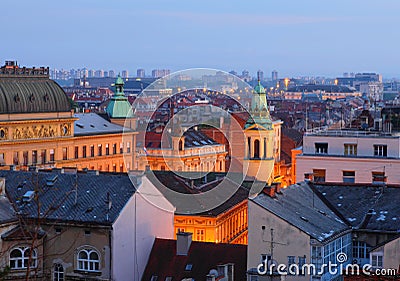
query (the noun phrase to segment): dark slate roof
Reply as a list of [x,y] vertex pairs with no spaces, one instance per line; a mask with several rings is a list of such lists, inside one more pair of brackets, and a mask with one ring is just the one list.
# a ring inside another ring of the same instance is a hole
[[17,221],[17,219],[14,213],[14,211],[10,202],[6,196],[0,196],[0,224],[6,223],[9,222]]
[[74,122],[74,136],[107,134],[122,133],[125,131],[131,131],[131,130],[110,122],[95,113],[80,113],[78,114],[74,114],[74,118],[75,117],[80,119]]
[[189,129],[191,130],[187,130],[184,134],[185,138],[185,147],[198,147],[208,145],[215,145],[219,144],[200,131]]
[[[41,171],[37,172],[11,171],[0,171],[0,177],[6,177],[6,188],[10,200],[16,205],[19,210],[29,218],[37,218],[37,204],[35,200],[25,203],[23,201],[23,196],[28,191],[32,191],[39,188],[38,199],[41,204],[41,215],[48,220],[52,220],[66,222],[91,223],[108,225],[115,221],[119,215],[122,209],[134,193],[135,189],[127,174],[115,174],[107,173],[96,175],[91,173],[63,174],[55,172],[47,172]],[[46,185],[47,179],[57,176],[53,186]],[[108,194],[111,201],[111,209],[108,210],[107,198]],[[77,202],[75,205],[75,186],[77,186]]]
[[[217,192],[225,193],[227,189],[233,193],[229,198],[213,209],[202,212],[196,213],[196,215],[215,217],[225,212],[246,200],[249,196],[251,185],[249,182],[244,182],[240,174],[237,175],[237,179],[235,179],[235,175],[229,175],[233,180],[222,181],[226,174],[227,173],[207,173],[207,185],[203,181],[204,177],[198,178],[198,173],[185,172],[179,172],[186,175],[183,178],[171,171],[154,171],[146,176],[153,183],[172,205],[176,207],[175,214],[187,214],[182,211],[186,207],[184,203],[179,201],[180,200],[169,193],[164,192],[164,187],[176,192],[186,194],[205,194],[212,189],[217,188]],[[193,182],[193,189],[191,181],[185,180],[188,178],[196,178]],[[225,198],[224,194],[220,194],[218,193],[221,198]]]
[[353,93],[354,91],[346,86],[334,85],[329,85],[309,84],[305,84],[307,85],[303,85],[292,87],[291,87],[286,91],[289,92],[307,92],[320,91],[336,93]]
[[71,105],[64,91],[55,81],[42,77],[21,77],[16,76],[12,77],[0,77],[0,114],[25,113],[54,112],[67,112],[71,110]]
[[258,196],[250,200],[257,204],[314,238],[321,242],[328,240],[336,235],[340,234],[349,229],[349,226],[344,222],[320,199],[306,183],[298,183],[281,190],[282,194],[277,193],[275,198],[272,198],[268,195],[264,193],[260,193]]
[[[172,277],[172,280],[182,280],[185,278],[193,278],[193,280],[206,280],[207,275],[211,269],[217,269],[217,265],[221,265],[229,263],[234,263],[234,281],[241,281],[246,280],[247,252],[247,245],[198,242],[192,242],[187,256],[176,256],[176,240],[161,239],[157,238],[154,243],[142,280],[151,280],[152,275],[158,276],[158,280],[166,280],[167,277]],[[188,264],[192,265],[191,270],[184,270]]]
[[[329,202],[334,210],[345,218],[353,227],[361,229],[385,232],[400,232],[400,208],[398,200],[400,197],[400,188],[390,187],[386,187],[383,193],[381,187],[369,185],[361,184],[348,185],[331,183],[321,184],[312,184],[319,192],[321,197]],[[370,215],[366,214],[370,211]]]

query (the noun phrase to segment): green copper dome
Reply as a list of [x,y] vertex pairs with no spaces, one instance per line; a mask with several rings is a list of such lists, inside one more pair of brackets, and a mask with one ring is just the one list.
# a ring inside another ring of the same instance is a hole
[[261,84],[259,80],[258,83],[254,89],[251,106],[251,116],[245,125],[245,129],[255,124],[258,124],[269,130],[272,129],[272,123],[269,112],[268,107],[266,96],[266,92],[265,88]]
[[122,78],[121,78],[119,74],[118,76],[115,83],[115,92],[108,105],[106,111],[109,117],[112,118],[129,118],[133,116],[133,113],[131,105],[128,100],[128,99],[125,95],[123,90],[124,82]]
[[266,92],[265,88],[261,85],[260,81],[258,81],[258,85],[256,85],[256,87],[254,89],[255,92],[259,94],[266,94]]

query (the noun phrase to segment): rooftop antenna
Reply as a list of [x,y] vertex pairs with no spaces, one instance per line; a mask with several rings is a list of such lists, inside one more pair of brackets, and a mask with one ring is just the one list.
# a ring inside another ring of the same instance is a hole
[[75,177],[74,192],[75,192],[74,205],[76,205],[77,204],[78,194],[77,195],[78,189],[78,172],[76,172]]

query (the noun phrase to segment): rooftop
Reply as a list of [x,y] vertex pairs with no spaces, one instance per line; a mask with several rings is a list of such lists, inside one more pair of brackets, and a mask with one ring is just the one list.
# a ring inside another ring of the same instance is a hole
[[366,130],[348,129],[334,130],[330,130],[326,127],[319,127],[321,128],[316,128],[308,130],[305,132],[305,136],[319,136],[342,137],[352,137],[381,138],[386,138],[391,137],[396,138],[400,137],[400,133],[389,132],[372,130]]
[[[67,222],[85,223],[104,224],[108,225],[114,222],[125,205],[135,192],[135,188],[131,182],[128,174],[113,174],[107,173],[96,175],[93,173],[79,173],[75,174],[63,173],[57,170],[49,171],[30,172],[16,171],[9,171],[1,170],[0,177],[6,178],[6,188],[9,198],[15,205],[18,210],[25,214],[27,218],[38,218],[38,208],[36,199],[37,197],[41,205],[40,210],[40,215],[48,220],[53,220]],[[35,191],[32,197],[29,197],[29,191]]]
[[211,269],[217,269],[217,266],[229,263],[234,263],[234,280],[241,281],[246,279],[247,253],[247,246],[245,245],[197,242],[192,242],[187,256],[181,255],[176,255],[176,240],[169,240],[156,238],[143,276],[142,280],[151,280],[152,276],[158,276],[158,280],[167,280],[166,277],[172,277],[172,280],[184,280],[184,278],[193,278],[193,280],[205,280]]
[[385,187],[384,191],[382,187],[363,184],[354,184],[350,185],[330,183],[321,184],[313,183],[313,187],[317,190],[321,198],[329,203],[335,212],[345,218],[352,227],[359,229],[365,229],[369,230],[400,233],[400,207],[395,198],[400,198],[400,188],[392,187]]
[[281,190],[282,194],[277,193],[275,199],[264,193],[261,193],[256,197],[250,200],[294,226],[321,242],[328,240],[336,235],[340,234],[350,229],[348,225],[317,196],[310,187],[309,185],[303,182],[304,183],[295,184]]
[[73,116],[80,119],[74,122],[74,136],[90,135],[109,134],[121,133],[131,130],[110,122],[95,113],[77,113]]

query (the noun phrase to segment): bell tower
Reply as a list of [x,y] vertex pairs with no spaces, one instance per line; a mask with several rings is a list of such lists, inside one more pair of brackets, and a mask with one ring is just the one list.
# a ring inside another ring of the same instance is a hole
[[244,165],[244,172],[247,172],[247,175],[254,177],[258,180],[271,184],[273,180],[274,156],[274,132],[268,108],[265,89],[261,84],[259,79],[257,86],[254,89],[252,99],[251,107],[250,111],[251,115],[245,124],[244,128],[245,142]]

